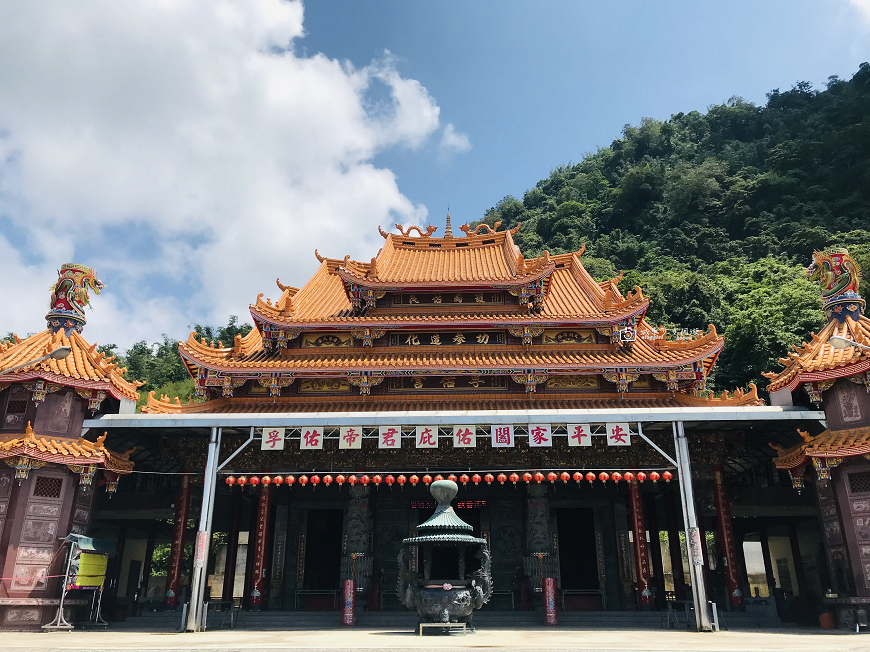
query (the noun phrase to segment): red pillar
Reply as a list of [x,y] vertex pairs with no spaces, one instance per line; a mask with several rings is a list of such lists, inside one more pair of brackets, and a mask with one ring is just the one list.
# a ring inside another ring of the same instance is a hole
[[729,602],[732,609],[742,610],[744,606],[744,597],[741,584],[741,569],[734,536],[730,506],[725,490],[723,478],[723,468],[720,464],[714,467],[714,499],[718,522],[718,531],[720,535],[720,548],[726,563],[725,576]]
[[260,495],[257,516],[251,580],[251,587],[249,593],[249,604],[251,609],[260,610],[263,603],[263,594],[265,587],[265,580],[266,548],[269,535],[269,520],[271,485],[261,485]]
[[238,544],[240,525],[242,502],[242,495],[241,490],[233,492],[232,499],[232,503],[228,536],[222,595],[221,599],[225,601],[233,599],[234,586],[235,580],[235,573],[237,562]]
[[191,485],[189,476],[185,475],[182,478],[182,484],[178,493],[175,505],[175,526],[170,556],[164,599],[164,609],[175,609],[179,601],[178,595],[182,570],[183,556],[186,539],[187,524],[191,494]]
[[637,481],[633,479],[630,483],[630,495],[631,513],[634,544],[634,552],[637,580],[639,606],[645,610],[653,607],[653,597],[650,580],[650,568],[647,550],[646,531],[642,501]]

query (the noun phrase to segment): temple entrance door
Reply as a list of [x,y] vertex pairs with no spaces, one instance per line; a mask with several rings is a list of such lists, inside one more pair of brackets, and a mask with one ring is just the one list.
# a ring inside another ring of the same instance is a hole
[[306,550],[305,559],[303,593],[302,600],[302,607],[306,610],[333,610],[335,602],[334,596],[325,591],[340,591],[341,552],[343,519],[344,515],[342,509],[309,509],[307,515]]
[[601,598],[597,593],[599,586],[597,556],[595,538],[594,511],[590,508],[559,508],[557,512],[557,524],[561,585],[564,595],[566,610],[596,610],[601,608]]

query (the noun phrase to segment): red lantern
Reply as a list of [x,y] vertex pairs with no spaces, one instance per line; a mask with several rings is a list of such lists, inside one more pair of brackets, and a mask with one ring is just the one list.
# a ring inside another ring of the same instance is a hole
[[548,472],[547,477],[547,478],[553,485],[555,482],[557,478],[558,480],[558,477],[556,473],[551,471],[552,472]]
[[284,479],[282,476],[278,475],[273,478],[272,481],[274,484],[279,486],[284,483]]
[[406,476],[399,474],[401,475],[397,476],[396,481],[400,486],[401,487],[403,487],[407,480]]
[[564,482],[562,483],[568,483],[571,478],[571,475],[567,472],[563,471],[560,475],[560,479]]
[[647,476],[643,471],[639,471],[636,475],[636,478],[638,482],[643,482],[646,480]]
[[669,482],[673,478],[673,474],[669,471],[665,471],[662,475],[662,478],[666,481],[664,482]]
[[438,474],[434,476],[434,481],[440,481],[444,479],[442,475]]
[[354,475],[353,474],[348,477],[348,483],[353,487],[358,482],[358,478]]
[[289,475],[285,477],[285,481],[288,486],[288,487],[293,485],[296,481],[295,477],[291,475]]
[[591,484],[593,483],[596,477],[596,475],[592,472],[588,472],[585,477],[587,481]]
[[580,472],[576,472],[573,474],[573,478],[578,484],[579,485],[581,481],[582,481],[584,477],[582,473]]
[[469,480],[469,476],[466,474],[461,474],[459,477],[459,481],[465,486]]
[[365,474],[363,475],[362,475],[360,479],[360,483],[365,486],[369,485],[370,480],[369,476]]
[[237,484],[243,487],[248,482],[247,477],[243,476],[240,476],[237,480]]
[[309,480],[307,476],[303,475],[301,475],[298,479],[298,483],[302,486],[308,485],[307,484]]
[[537,484],[540,484],[544,479],[544,474],[540,472],[536,472],[534,475],[534,479]]
[[388,474],[384,479],[390,488],[391,489],[393,484],[395,480],[394,476]]
[[321,478],[317,475],[316,474],[311,476],[310,481],[313,486],[313,488],[316,488],[316,485],[320,483]]
[[532,479],[532,474],[528,472],[525,472],[522,477],[524,482],[529,483],[531,483]]
[[227,476],[225,480],[225,483],[230,486],[234,486],[236,479],[232,476]]
[[488,473],[484,475],[484,481],[489,485],[492,483],[495,478],[494,477],[491,473]]
[[372,477],[373,484],[374,483],[375,484],[378,489],[380,487],[379,486],[382,482],[382,477],[377,474]]
[[649,475],[649,479],[653,482],[657,482],[660,478],[661,477],[659,473],[655,471],[652,471]]
[[412,486],[416,486],[419,481],[419,477],[416,475],[411,475],[409,479],[409,483],[410,482]]
[[611,477],[614,482],[618,482],[622,479],[622,475],[621,473],[617,471],[618,472],[612,472]]
[[457,477],[453,474],[452,473],[447,476],[447,479],[453,482],[455,482],[457,481]]
[[267,485],[271,484],[272,480],[270,476],[263,476],[261,480],[261,481],[263,485]]
[[333,479],[331,475],[327,474],[323,479],[323,483],[327,486],[328,486],[332,483]]
[[633,473],[629,471],[625,473],[623,477],[624,477],[625,481],[629,483],[633,481],[635,477]]
[[607,483],[605,482],[609,479],[609,475],[605,472],[601,472],[598,477],[601,481]]
[[482,479],[480,475],[476,473],[472,475],[471,479],[473,483],[477,486],[481,480]]
[[497,479],[502,486],[507,479],[507,476],[503,473],[499,473],[497,477]]
[[335,479],[337,484],[341,487],[345,481],[346,479],[344,475],[340,474],[338,475],[337,475]]
[[514,473],[511,473],[509,477],[510,481],[515,485],[516,485],[520,478],[519,478],[518,474]]
[[256,476],[252,476],[249,481],[252,486],[256,486],[260,483],[260,479]]
[[423,476],[422,480],[425,485],[429,485],[432,481],[432,477],[427,474]]

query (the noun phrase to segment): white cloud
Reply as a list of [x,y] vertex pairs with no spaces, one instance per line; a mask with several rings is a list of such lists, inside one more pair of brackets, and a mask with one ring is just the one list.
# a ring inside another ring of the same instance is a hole
[[[401,194],[392,171],[372,166],[373,155],[391,146],[417,148],[439,129],[439,107],[419,81],[401,77],[389,52],[363,69],[321,54],[309,57],[295,53],[292,42],[304,35],[302,3],[273,0],[174,1],[134,0],[122,3],[106,0],[74,5],[62,2],[0,4],[0,221],[10,229],[0,235],[0,256],[17,278],[0,286],[0,302],[5,308],[0,330],[38,331],[55,270],[66,261],[94,266],[107,286],[89,316],[87,338],[127,345],[139,338],[154,340],[163,332],[184,337],[191,322],[223,323],[229,313],[247,317],[247,305],[261,292],[275,296],[274,277],[293,285],[305,283],[315,267],[314,247],[326,255],[371,258],[382,243],[376,225],[425,222],[426,210]],[[441,149],[467,151],[468,139],[448,124],[442,135]],[[372,107],[365,98],[376,83],[384,86],[389,98]]]
[[864,20],[866,22],[870,25],[870,0],[848,0],[849,3],[854,7]]
[[467,135],[463,133],[456,131],[452,123],[448,123],[443,130],[440,146],[442,153],[446,155],[465,152],[471,150],[471,144]]

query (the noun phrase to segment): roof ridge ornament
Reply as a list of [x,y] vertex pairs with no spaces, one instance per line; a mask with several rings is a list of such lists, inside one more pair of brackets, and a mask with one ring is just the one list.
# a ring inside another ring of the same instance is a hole
[[449,212],[449,206],[448,208],[448,212],[446,216],[446,219],[444,237],[445,239],[454,237],[453,235],[451,223],[451,218]]
[[105,286],[97,277],[97,273],[94,269],[81,265],[69,263],[63,265],[58,272],[58,279],[51,289],[50,311],[46,314],[47,325],[54,333],[62,329],[67,337],[74,330],[80,333],[86,323],[85,307],[91,307],[89,296],[89,289],[93,289],[98,295]]
[[494,234],[502,223],[502,221],[498,221],[494,223],[494,228],[485,223],[478,224],[472,231],[468,222],[459,228],[468,236],[474,236],[479,235],[479,231],[483,228],[487,230],[486,234]]
[[425,233],[418,225],[411,226],[406,229],[400,224],[395,224],[395,225],[399,232],[404,237],[411,237],[411,232],[416,230],[421,238],[430,238],[437,229],[437,227],[430,224],[427,228]]
[[814,251],[812,264],[806,270],[810,280],[820,283],[823,308],[829,321],[835,320],[843,324],[848,316],[858,322],[866,303],[859,295],[860,269],[845,248],[832,248],[824,251]]

